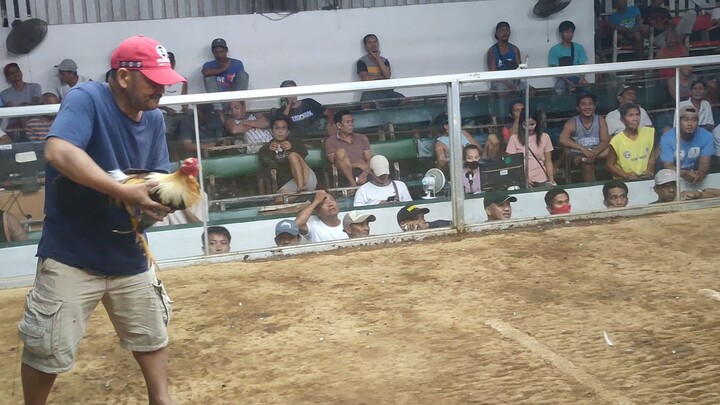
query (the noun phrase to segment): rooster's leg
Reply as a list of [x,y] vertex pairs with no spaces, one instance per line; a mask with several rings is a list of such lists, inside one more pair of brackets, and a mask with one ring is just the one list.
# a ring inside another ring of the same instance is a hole
[[159,272],[159,267],[150,250],[146,239],[142,233],[137,231],[140,225],[140,220],[138,216],[130,216],[132,226],[135,231],[136,229],[136,236],[137,242],[142,248],[145,254],[148,261],[148,269],[151,264],[155,266],[155,270]]

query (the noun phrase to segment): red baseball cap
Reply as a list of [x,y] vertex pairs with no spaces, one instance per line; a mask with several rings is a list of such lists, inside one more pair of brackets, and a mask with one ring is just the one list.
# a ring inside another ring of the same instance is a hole
[[186,82],[186,79],[172,69],[168,53],[164,46],[153,39],[140,35],[125,39],[111,54],[111,68],[115,69],[124,68],[130,70],[137,70],[153,82],[163,85],[170,85],[179,82]]

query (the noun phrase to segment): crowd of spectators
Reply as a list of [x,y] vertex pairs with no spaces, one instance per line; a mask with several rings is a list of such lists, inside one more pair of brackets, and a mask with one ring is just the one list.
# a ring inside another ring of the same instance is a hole
[[[681,154],[680,176],[687,181],[699,185],[709,172],[712,157],[720,147],[720,127],[715,127],[711,97],[716,84],[695,74],[691,66],[680,68],[679,83],[675,83],[674,68],[658,72],[670,98],[681,98],[678,128],[654,126],[649,114],[638,102],[639,86],[621,83],[617,92],[617,108],[604,116],[598,113],[598,99],[585,75],[557,76],[552,91],[554,98],[575,98],[577,115],[567,118],[554,146],[542,112],[519,100],[509,103],[505,126],[497,133],[486,134],[481,141],[467,130],[462,130],[462,185],[466,193],[484,192],[479,163],[509,154],[527,154],[527,187],[547,190],[545,206],[552,215],[571,212],[569,193],[557,187],[556,176],[565,170],[579,170],[583,181],[595,182],[603,170],[613,179],[603,187],[603,203],[609,208],[624,207],[628,201],[628,190],[623,181],[654,179],[659,202],[675,200],[675,182],[669,180],[675,169],[675,137],[679,130]],[[429,209],[413,205],[411,192],[405,182],[392,176],[391,163],[384,155],[373,155],[368,136],[355,131],[353,113],[349,108],[335,111],[313,99],[290,96],[280,99],[279,107],[266,112],[249,112],[244,100],[197,106],[201,150],[231,150],[258,155],[261,169],[258,173],[258,192],[296,196],[275,198],[275,204],[294,202],[301,194],[315,192],[310,203],[300,210],[295,219],[277,223],[275,242],[280,246],[366,236],[376,215],[354,210],[341,217],[335,196],[321,189],[327,187],[307,162],[309,140],[320,137],[326,159],[337,172],[337,186],[349,188],[353,208],[407,201],[397,215],[398,226],[404,231],[449,226],[449,221],[425,221]],[[691,34],[697,11],[688,9],[675,24],[662,0],[651,0],[647,7],[628,6],[626,0],[616,0],[616,11],[607,18],[608,26],[632,46],[637,60],[650,57],[644,44],[651,26],[658,59],[689,55],[685,41]],[[23,74],[16,62],[7,64],[3,71],[9,86],[0,93],[3,106],[58,104],[71,88],[90,80],[79,74],[77,62],[66,58],[56,65],[59,85],[44,94],[38,84],[23,82]],[[228,42],[218,37],[209,43],[213,58],[201,67],[205,92],[246,90],[251,80],[241,60],[229,57]],[[171,158],[175,161],[196,153],[194,115],[187,105],[163,107]],[[485,53],[488,71],[515,70],[525,63],[519,46],[511,41],[511,24],[500,20],[493,31],[496,41]],[[590,61],[583,45],[573,41],[577,26],[571,21],[563,21],[557,28],[561,41],[548,49],[547,66],[583,65]],[[389,59],[381,54],[378,36],[369,33],[362,40],[365,52],[355,63],[358,80],[384,80],[393,77]],[[7,136],[0,136],[0,143],[43,140],[54,120],[52,115],[13,119],[7,125]],[[450,129],[447,112],[433,119],[435,165],[447,173],[450,156]],[[488,221],[510,220],[515,197],[502,191],[485,193],[484,206]],[[364,91],[359,108],[368,109],[408,105],[412,101],[394,90]],[[530,91],[532,105],[535,91],[523,80],[492,81],[490,88],[500,99],[514,99]],[[209,248],[214,254],[229,251],[230,235],[214,228],[208,232]],[[187,83],[166,86],[164,95],[187,95]],[[293,80],[284,80],[279,87],[296,87]],[[190,213],[188,222],[196,222],[199,217]],[[176,56],[169,54],[174,69]]]

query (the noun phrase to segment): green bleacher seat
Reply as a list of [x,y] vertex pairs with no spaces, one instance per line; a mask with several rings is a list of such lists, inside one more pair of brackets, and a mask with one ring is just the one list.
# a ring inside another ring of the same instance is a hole
[[371,148],[373,155],[383,155],[391,162],[400,160],[417,158],[418,154],[417,144],[415,138],[413,138],[371,143]]
[[224,178],[231,178],[249,174],[254,174],[260,169],[260,162],[257,154],[244,154],[234,156],[214,158],[206,158],[202,160],[203,173],[205,177]]
[[320,169],[324,168],[328,166],[328,162],[326,154],[324,148],[310,148],[306,157],[305,160],[309,167],[313,169]]
[[434,116],[446,110],[446,104],[428,104],[426,105],[407,106],[391,108],[385,108],[374,110],[359,111],[353,112],[353,116],[356,130],[381,127],[388,123],[398,125],[416,123],[430,123]]

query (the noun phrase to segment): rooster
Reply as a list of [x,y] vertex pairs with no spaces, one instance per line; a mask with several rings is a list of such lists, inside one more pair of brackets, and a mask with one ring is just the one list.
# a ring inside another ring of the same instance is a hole
[[[128,185],[149,182],[147,181],[158,183],[148,191],[151,199],[174,210],[182,210],[197,204],[201,197],[200,186],[197,179],[199,172],[198,160],[194,158],[187,158],[181,162],[180,166],[174,173],[140,172],[136,171],[129,173],[125,173],[126,177],[120,181]],[[148,227],[155,223],[154,219],[146,215],[136,208],[120,203],[129,214],[133,231],[137,236],[138,242],[142,247],[149,261],[152,261],[157,266],[153,259],[143,233]]]

